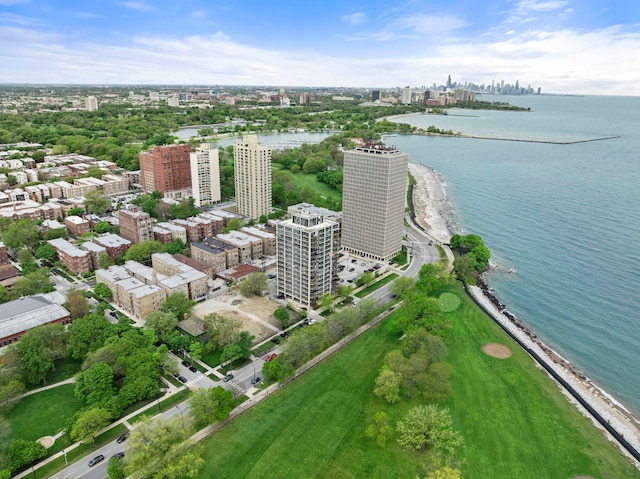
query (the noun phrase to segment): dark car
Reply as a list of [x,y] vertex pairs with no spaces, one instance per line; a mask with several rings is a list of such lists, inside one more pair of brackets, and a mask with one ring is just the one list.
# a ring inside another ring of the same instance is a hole
[[253,385],[259,384],[258,383],[262,380],[261,379],[260,377],[254,377],[256,378],[252,378],[251,383]]
[[271,343],[272,342],[276,344],[279,344],[280,342],[280,340],[279,339],[274,337],[274,338],[271,339]]
[[180,375],[179,377],[178,375],[178,380],[183,383],[186,383],[187,382],[187,378],[184,378],[186,377]]
[[114,458],[123,458],[125,456],[125,452],[119,452],[115,454],[111,457]]
[[232,373],[228,373],[223,379],[224,382],[227,382],[234,378],[234,375]]
[[118,437],[116,442],[119,443],[125,442],[128,437],[129,433],[127,432],[125,433],[124,433]]
[[398,296],[395,294],[391,294],[390,297],[392,299],[394,299]]
[[195,373],[198,372],[197,368],[194,366],[189,366],[189,368],[188,368],[190,371]]
[[97,464],[105,459],[104,454],[103,456],[102,454],[95,457],[89,461],[88,465],[91,467]]
[[181,364],[186,367],[189,368],[191,365],[188,361],[184,360],[180,362],[182,363]]
[[291,334],[287,331],[284,331],[284,332],[280,334],[280,337],[284,339],[289,337],[290,335]]

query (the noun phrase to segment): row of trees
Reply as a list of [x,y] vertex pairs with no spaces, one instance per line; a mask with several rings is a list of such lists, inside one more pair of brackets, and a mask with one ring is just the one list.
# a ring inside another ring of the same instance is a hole
[[451,248],[458,254],[454,262],[454,267],[459,279],[470,284],[475,284],[477,275],[486,269],[489,265],[490,253],[489,249],[485,246],[480,236],[474,234],[464,235],[455,234],[451,237],[450,244]]

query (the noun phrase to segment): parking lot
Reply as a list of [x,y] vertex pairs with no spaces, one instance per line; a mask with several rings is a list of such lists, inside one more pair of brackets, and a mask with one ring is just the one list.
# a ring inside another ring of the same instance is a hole
[[379,262],[365,259],[353,256],[347,253],[340,253],[343,255],[338,258],[338,274],[341,285],[347,285],[352,284],[365,272],[377,272],[380,274],[386,272],[389,266],[388,263]]

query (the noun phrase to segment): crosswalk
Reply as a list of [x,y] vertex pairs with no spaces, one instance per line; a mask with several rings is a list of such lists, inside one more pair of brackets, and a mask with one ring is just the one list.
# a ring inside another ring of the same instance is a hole
[[214,387],[214,381],[210,378],[201,374],[188,381],[185,385],[190,388],[192,387],[197,388],[203,388]]

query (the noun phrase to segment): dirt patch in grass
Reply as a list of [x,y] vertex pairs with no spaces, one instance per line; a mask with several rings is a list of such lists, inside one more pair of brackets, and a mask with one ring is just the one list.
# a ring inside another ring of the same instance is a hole
[[48,449],[49,448],[54,444],[55,440],[52,436],[47,436],[40,438],[36,441],[38,442],[44,447]]
[[255,337],[254,343],[259,342],[271,336],[280,330],[280,322],[273,317],[273,313],[280,305],[272,301],[266,297],[258,297],[256,296],[248,298],[234,292],[227,294],[200,303],[194,307],[193,315],[201,319],[207,315],[214,312],[225,317],[239,319],[242,323],[242,329],[247,331]]
[[511,350],[506,346],[501,344],[495,343],[489,343],[482,346],[482,351],[486,354],[495,358],[504,359],[509,358],[512,354]]

